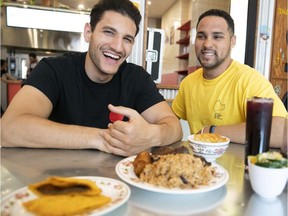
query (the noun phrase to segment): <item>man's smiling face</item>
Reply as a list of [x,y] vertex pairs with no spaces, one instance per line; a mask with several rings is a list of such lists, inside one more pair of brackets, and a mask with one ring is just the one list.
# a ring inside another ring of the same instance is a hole
[[88,66],[89,69],[93,68],[99,76],[113,76],[118,70],[120,66],[127,58],[130,54],[132,50],[135,38],[136,32],[136,27],[134,21],[130,18],[119,13],[112,11],[106,11],[103,15],[102,19],[98,22],[93,32],[89,31],[91,32],[86,37],[86,41],[89,42],[89,48],[88,55],[90,56],[91,62],[89,63],[94,64]]
[[226,61],[230,59],[230,53],[235,44],[235,38],[229,30],[227,22],[223,18],[215,16],[207,16],[200,21],[198,25],[196,38],[195,43],[195,49],[196,55],[201,65],[206,69],[213,69],[217,67]]

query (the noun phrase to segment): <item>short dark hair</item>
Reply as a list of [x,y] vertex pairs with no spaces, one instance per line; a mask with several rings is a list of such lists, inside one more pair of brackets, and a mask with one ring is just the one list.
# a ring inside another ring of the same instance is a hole
[[34,53],[29,53],[29,57],[37,58],[36,57],[38,56]]
[[1,67],[5,65],[6,61],[7,60],[1,59]]
[[212,9],[210,10],[209,10],[205,12],[199,16],[198,21],[196,27],[197,28],[200,21],[205,17],[209,16],[213,16],[222,17],[226,21],[228,25],[228,30],[229,28],[233,36],[234,34],[234,21],[232,17],[231,18],[230,14],[223,10],[217,9]]
[[130,0],[101,0],[96,4],[95,4],[91,11],[90,16],[90,23],[92,32],[93,32],[95,28],[97,23],[102,19],[104,12],[109,11],[114,11],[126,16],[126,15],[130,17],[134,22],[136,26],[136,32],[135,36],[138,34],[139,30],[139,25],[141,21],[142,17],[139,10],[138,9]]

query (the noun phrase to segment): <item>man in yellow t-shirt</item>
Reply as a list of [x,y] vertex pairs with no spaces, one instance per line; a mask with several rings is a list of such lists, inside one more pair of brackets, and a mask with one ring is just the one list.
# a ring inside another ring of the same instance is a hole
[[197,31],[195,43],[195,52],[198,59],[203,68],[201,68],[186,77],[180,84],[179,92],[172,105],[173,112],[180,118],[188,121],[191,134],[199,133],[201,130],[207,132],[211,129],[218,133],[226,136],[230,138],[232,142],[245,143],[246,99],[254,96],[274,98],[273,116],[271,134],[271,146],[276,147],[280,147],[281,145],[279,137],[282,130],[278,130],[284,127],[284,122],[287,112],[282,102],[275,93],[270,82],[257,71],[249,66],[240,63],[231,59],[231,49],[235,46],[236,40],[234,33],[234,22],[230,15],[224,11],[211,9],[200,16],[196,27]]

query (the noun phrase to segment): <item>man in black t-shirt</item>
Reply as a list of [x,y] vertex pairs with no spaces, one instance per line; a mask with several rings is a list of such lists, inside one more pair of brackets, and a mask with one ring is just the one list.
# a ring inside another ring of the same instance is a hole
[[7,64],[6,60],[2,59],[1,60],[1,78],[2,76],[3,75],[7,73]]
[[34,53],[29,53],[28,55],[29,59],[29,63],[27,71],[27,78],[30,76],[33,70],[36,66],[38,63],[37,55]]
[[173,113],[171,109],[160,94],[149,74],[142,67],[125,62],[132,50],[135,38],[139,30],[139,25],[141,18],[139,10],[128,0],[102,0],[92,8],[90,23],[85,24],[84,31],[85,41],[89,43],[88,53],[69,54],[58,57],[44,58],[38,63],[20,91],[9,106],[2,119],[2,126],[6,128],[2,133],[2,146],[15,147],[55,148],[78,149],[91,148],[114,154],[126,156],[136,154],[153,146],[167,145],[182,139],[182,132],[179,120]]

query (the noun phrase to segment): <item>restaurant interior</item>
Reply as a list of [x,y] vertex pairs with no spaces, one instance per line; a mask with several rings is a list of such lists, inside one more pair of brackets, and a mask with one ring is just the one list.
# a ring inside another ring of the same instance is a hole
[[[114,155],[110,155],[100,151],[80,150],[1,148],[1,215],[30,215],[22,210],[22,203],[30,199],[32,195],[27,193],[26,186],[52,176],[89,176],[98,184],[103,184],[101,189],[113,199],[112,203],[87,215],[128,216],[176,216],[181,215],[218,216],[235,215],[254,216],[287,215],[287,184],[280,195],[271,199],[265,199],[254,192],[251,186],[248,174],[243,167],[243,156],[246,149],[241,145],[234,144],[229,146],[224,155],[217,159],[217,171],[219,175],[211,185],[192,192],[162,190],[135,181],[135,175],[130,173],[132,163],[129,159]],[[288,4],[286,0],[136,0],[130,0],[137,5],[143,18],[133,51],[127,61],[141,65],[150,73],[160,92],[170,106],[178,92],[180,83],[185,77],[201,67],[194,52],[194,43],[197,19],[206,10],[216,8],[229,12],[235,21],[236,46],[232,51],[232,58],[256,69],[271,82],[276,93],[287,107],[288,59]],[[1,79],[1,107],[4,112],[15,95],[21,88],[22,81],[27,78],[28,53],[36,53],[38,61],[46,57],[62,55],[67,52],[86,52],[88,47],[83,40],[83,26],[89,19],[89,11],[98,0],[2,0],[1,4],[1,59],[7,60],[9,72],[17,81],[5,80]],[[189,143],[188,137],[190,134],[188,122],[181,120],[184,135],[181,141],[172,146],[176,148]],[[68,15],[79,22],[70,21],[73,25],[67,26]],[[159,46],[153,47],[154,40],[158,40]],[[52,20],[57,15],[65,17]]]
[[[195,26],[198,16],[207,9],[218,8],[228,11],[233,17],[235,21],[235,33],[237,37],[237,45],[232,51],[232,58],[255,68],[272,82],[275,90],[281,99],[286,95],[287,91],[287,6],[287,2],[282,0],[278,1],[240,1],[220,0],[216,1],[204,0],[170,0],[163,3],[155,0],[149,1],[140,0],[136,1],[141,7],[143,17],[142,30],[138,36],[137,45],[129,60],[145,67],[152,76],[169,103],[175,97],[179,84],[183,78],[197,69],[200,65],[194,53]],[[6,21],[10,20],[13,14],[6,17],[6,6],[16,4],[31,8],[50,10],[68,11],[87,15],[96,1],[90,0],[83,1],[55,0],[44,1],[36,0],[32,1],[22,0],[4,0],[1,9],[2,18],[1,23],[2,36],[1,47],[1,58],[9,60],[8,71],[17,78],[25,80],[28,61],[28,53],[35,52],[39,60],[47,56],[60,55],[66,52],[81,51],[87,50],[87,46],[81,37],[82,26],[77,30],[45,30],[43,18],[39,17],[41,21],[38,28],[21,27],[17,22],[6,25]],[[152,48],[153,34],[161,34],[161,47]],[[5,108],[17,90],[7,93],[11,95],[7,99],[3,87],[2,102]],[[156,50],[159,56],[156,63],[159,67],[151,67],[152,63],[149,54]],[[36,22],[36,18],[26,22]],[[150,31],[150,38],[146,37]],[[17,37],[21,33],[21,38]]]

